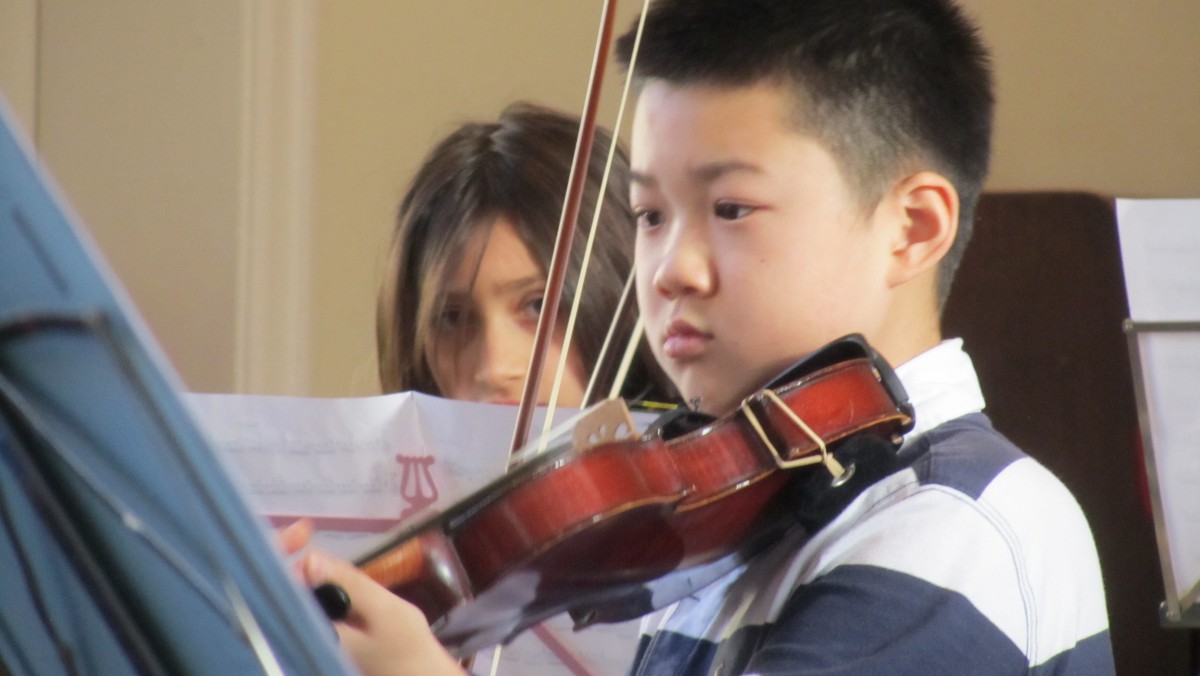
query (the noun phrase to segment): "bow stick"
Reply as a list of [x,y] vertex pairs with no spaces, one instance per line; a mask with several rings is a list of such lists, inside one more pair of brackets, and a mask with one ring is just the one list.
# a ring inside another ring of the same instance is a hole
[[[649,0],[643,0],[633,47],[629,72],[625,80],[612,131],[612,137],[593,215],[579,275],[579,280],[565,331],[564,344],[550,398],[551,405],[556,401],[566,365],[575,323],[581,304],[588,266],[597,232],[612,165],[618,149],[618,134],[621,129],[633,78],[633,68],[643,32]],[[613,336],[623,314],[626,303],[630,295],[634,276],[634,269],[632,265],[626,283],[583,397],[583,405],[589,404],[598,374],[605,361]],[[617,396],[641,336],[641,319],[629,337],[627,348],[612,381],[609,397]],[[543,431],[543,439],[547,438],[552,422],[552,415],[547,414]]]
[[617,0],[605,0],[589,82],[566,195],[547,279],[547,287],[535,334],[533,349],[519,407],[510,452],[511,456],[527,442],[548,345],[554,330],[577,220],[594,136],[600,90],[610,49]]
[[[510,462],[527,442],[548,345],[554,330],[581,203],[593,144],[600,92],[611,46],[616,6],[616,0],[605,0],[579,131],[547,281],[547,289],[544,296],[509,453]],[[576,291],[564,336],[564,344],[557,367],[542,437],[546,440],[553,417],[553,407],[557,399],[566,364],[587,270],[607,183],[617,146],[617,134],[629,89],[627,78],[618,113],[618,124],[614,129],[604,172],[596,203],[588,242],[580,269]],[[534,631],[553,649],[552,637],[535,626]],[[500,650],[498,646],[494,653],[490,672],[495,673],[498,667]],[[594,368],[599,369],[604,360],[601,356]],[[572,671],[581,672],[579,665],[573,665]],[[619,311],[613,320],[615,326],[620,316]]]

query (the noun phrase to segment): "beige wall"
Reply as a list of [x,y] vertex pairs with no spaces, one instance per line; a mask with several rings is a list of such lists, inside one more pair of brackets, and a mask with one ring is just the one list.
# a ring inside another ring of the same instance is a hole
[[311,6],[307,0],[213,0],[166,3],[126,0],[92,3],[69,0],[0,0],[0,84],[41,155],[191,390],[306,392],[308,373],[308,281],[312,272],[307,248],[311,170]]
[[991,188],[1077,188],[1124,196],[1200,196],[1200,2],[1189,0],[961,0],[977,18],[994,53],[998,94],[996,139]]
[[36,0],[0,0],[0,88],[12,112],[23,128],[32,132],[35,120],[36,64],[36,33],[37,9]]
[[[301,169],[293,185],[312,185],[311,193],[284,195],[285,209],[305,245],[290,249],[306,272],[298,282],[273,272],[270,255],[245,249],[239,221],[247,184],[229,182],[230,161],[258,147],[245,133],[243,86],[252,61],[235,36],[245,36],[246,6],[300,7],[306,0],[247,0],[176,4],[113,0],[101,4],[42,0],[41,11],[73,22],[71,38],[50,36],[40,42],[38,137],[65,185],[191,387],[322,395],[375,393],[372,307],[394,206],[409,175],[431,143],[464,119],[493,116],[509,101],[525,97],[578,112],[590,61],[599,3],[556,0],[366,0],[312,3],[312,67],[284,79],[289,84],[312,77],[311,98],[292,97],[311,117],[295,126],[298,160],[276,163]],[[1134,196],[1200,196],[1200,3],[1195,0],[963,0],[995,52],[999,101],[992,189],[1071,188]],[[238,278],[238,258],[247,256],[269,279],[265,287],[299,288],[288,302],[301,308],[287,316],[267,319],[268,328],[306,340],[279,359],[262,339],[256,349],[239,349],[246,323],[265,313],[245,310],[245,270]],[[301,376],[244,377],[263,360]],[[606,94],[604,120],[612,124],[616,78]],[[149,13],[160,16],[160,35],[139,25]],[[628,2],[620,5],[624,26],[638,9]],[[24,6],[32,0],[0,0],[0,5]]]
[[[322,5],[318,34],[320,64],[316,186],[319,257],[314,261],[317,278],[314,391],[325,394],[371,391],[374,382],[372,302],[392,210],[405,181],[431,142],[464,118],[495,115],[507,101],[524,96],[579,111],[598,9],[591,3],[550,0],[503,3],[461,0],[454,2],[342,3]],[[964,0],[994,51],[999,102],[992,189],[1075,188],[1129,196],[1200,195],[1200,3],[1193,0],[1053,0]],[[624,3],[622,27],[637,13],[633,3]]]
[[191,388],[227,391],[233,387],[233,333],[229,330],[235,312],[238,210],[240,61],[243,30],[238,3],[232,0],[191,3],[148,4],[137,0],[107,0],[103,3],[56,1],[37,2],[34,114],[38,149],[91,232]]

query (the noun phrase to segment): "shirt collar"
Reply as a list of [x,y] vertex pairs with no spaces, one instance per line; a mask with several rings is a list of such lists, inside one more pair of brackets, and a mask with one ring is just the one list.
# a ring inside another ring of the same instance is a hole
[[906,437],[912,439],[948,421],[968,414],[982,411],[985,405],[984,399],[972,361],[962,347],[962,341],[959,337],[945,340],[933,348],[896,367],[895,372],[903,385],[915,410],[915,427]]

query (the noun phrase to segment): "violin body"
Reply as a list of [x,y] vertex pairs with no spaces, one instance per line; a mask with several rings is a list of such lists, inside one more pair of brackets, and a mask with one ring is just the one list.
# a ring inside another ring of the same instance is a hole
[[659,425],[640,437],[609,440],[589,446],[578,444],[538,456],[440,514],[420,522],[357,562],[369,576],[422,609],[440,641],[460,657],[508,639],[549,616],[569,610],[578,625],[627,620],[668,604],[711,581],[762,548],[775,534],[796,522],[777,498],[795,475],[824,471],[818,464],[837,468],[846,479],[854,470],[839,467],[831,452],[842,439],[871,434],[895,448],[912,423],[911,407],[889,368],[860,337],[850,336],[828,346],[786,372],[783,384],[755,393],[736,413],[683,426]]

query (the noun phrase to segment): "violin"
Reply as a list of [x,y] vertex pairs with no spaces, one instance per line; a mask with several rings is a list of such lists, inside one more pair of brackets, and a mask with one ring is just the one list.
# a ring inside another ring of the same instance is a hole
[[644,434],[634,436],[630,422],[604,407],[575,426],[572,443],[535,457],[441,513],[415,524],[355,563],[373,579],[423,610],[437,638],[458,657],[504,641],[552,615],[569,611],[579,628],[595,622],[620,622],[664,606],[701,587],[757,553],[780,532],[798,522],[787,487],[801,477],[821,492],[820,501],[845,504],[872,479],[837,458],[851,440],[869,438],[893,455],[913,422],[912,406],[890,366],[858,335],[838,340],[806,358],[746,400],[737,410],[718,419],[688,411],[659,422]]

